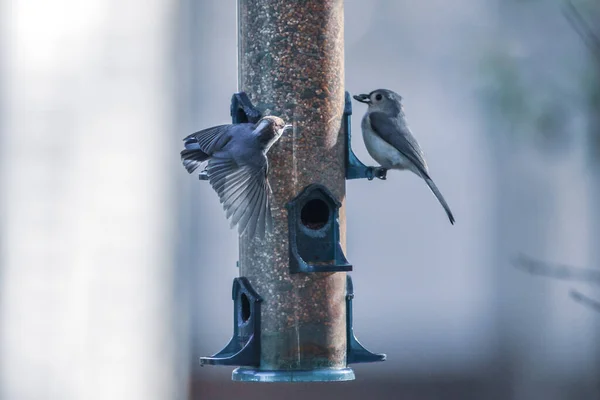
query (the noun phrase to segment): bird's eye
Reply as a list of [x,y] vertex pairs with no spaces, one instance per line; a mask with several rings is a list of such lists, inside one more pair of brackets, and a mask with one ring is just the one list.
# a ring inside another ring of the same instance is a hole
[[378,101],[382,100],[382,96],[381,94],[377,94],[375,97],[376,100]]

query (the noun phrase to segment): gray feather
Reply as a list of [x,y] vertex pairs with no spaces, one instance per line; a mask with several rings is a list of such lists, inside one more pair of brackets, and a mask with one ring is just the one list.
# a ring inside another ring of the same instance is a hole
[[245,204],[243,213],[238,223],[239,230],[240,234],[245,234],[250,225],[252,227],[255,227],[250,230],[254,230],[257,224],[256,220],[257,221],[259,214],[258,210],[256,208],[256,204],[258,203],[261,196],[262,188],[257,182],[253,182],[252,188]]
[[216,158],[210,158],[207,168],[210,184],[218,194],[227,218],[230,219],[231,227],[237,226],[240,235],[246,233],[253,235],[258,232],[262,237],[271,214],[267,212],[269,208],[269,200],[268,183],[266,179],[266,161],[261,165],[256,163],[239,165],[232,159]]
[[257,224],[255,228],[254,232],[248,232],[249,236],[251,236],[258,232],[262,235],[266,228],[265,221],[265,217],[266,215],[265,210],[266,206],[268,206],[267,202],[267,198],[268,194],[267,190],[263,190],[261,193],[261,198],[258,204],[258,213]]
[[230,124],[221,125],[205,129],[187,136],[184,141],[188,147],[190,143],[195,143],[203,152],[210,156],[224,146],[229,140],[222,140],[228,137],[234,125]]
[[431,178],[424,178],[425,181],[440,203],[444,209],[452,225],[453,223],[454,225],[455,220],[450,208],[445,200],[443,196]]
[[423,178],[444,209],[451,223],[454,224],[455,220],[450,208],[439,190],[430,177],[427,164],[425,160],[423,152],[407,125],[402,111],[395,117],[391,117],[382,112],[370,112],[369,117],[372,130],[382,139],[400,152],[414,167],[414,172]]
[[428,169],[423,152],[407,126],[399,123],[398,118],[393,118],[381,112],[371,112],[369,115],[371,126],[374,132],[384,140],[395,148],[406,158],[412,162],[412,163],[423,177],[428,177]]

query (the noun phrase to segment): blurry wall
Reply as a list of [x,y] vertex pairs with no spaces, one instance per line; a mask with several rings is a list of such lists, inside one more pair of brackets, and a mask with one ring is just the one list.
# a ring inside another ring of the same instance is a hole
[[[535,398],[554,399],[598,397],[599,373],[597,337],[600,327],[600,317],[572,301],[567,292],[574,284],[529,276],[511,267],[507,261],[522,253],[546,260],[581,266],[594,266],[589,239],[597,241],[593,234],[593,217],[597,211],[588,191],[594,174],[586,155],[585,142],[587,110],[585,87],[590,85],[589,53],[561,11],[562,2],[499,2],[497,27],[494,32],[495,41],[489,43],[483,55],[489,64],[482,67],[482,113],[487,119],[486,130],[492,150],[491,157],[496,185],[493,227],[494,231],[492,259],[494,270],[497,353],[496,372],[507,385],[506,393],[516,398]],[[494,63],[494,72],[490,75],[490,62]],[[595,289],[580,285],[588,293]]]
[[173,42],[177,4],[169,0],[136,1],[8,1],[3,1],[0,15],[2,90],[0,162],[2,207],[0,277],[0,395],[2,399],[173,399],[186,393],[177,376],[186,376],[181,367],[179,331],[174,310],[174,268],[176,237],[176,172],[180,172],[177,157],[178,147],[172,136],[175,126]]

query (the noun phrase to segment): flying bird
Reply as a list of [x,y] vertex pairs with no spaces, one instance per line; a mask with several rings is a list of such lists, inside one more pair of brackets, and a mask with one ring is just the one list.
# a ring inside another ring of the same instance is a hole
[[423,151],[414,137],[408,125],[401,101],[402,97],[393,91],[385,89],[377,89],[368,94],[361,94],[353,96],[355,100],[367,104],[368,108],[362,120],[361,124],[364,141],[369,154],[383,167],[387,169],[410,170],[425,181],[443,207],[451,223],[454,224],[455,220],[450,208],[439,190],[431,178]]
[[237,225],[239,235],[247,234],[251,236],[257,234],[262,237],[272,229],[272,219],[270,203],[271,190],[268,180],[268,162],[267,153],[271,147],[281,136],[286,128],[290,127],[281,118],[274,116],[265,116],[256,123],[229,124],[216,126],[191,134],[184,139],[185,149],[181,151],[181,160],[188,173],[192,173],[204,162],[208,160],[206,171],[209,183],[219,196],[231,228]]

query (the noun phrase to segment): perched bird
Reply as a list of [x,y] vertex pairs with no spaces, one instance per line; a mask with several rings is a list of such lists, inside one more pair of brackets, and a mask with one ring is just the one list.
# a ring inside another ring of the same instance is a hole
[[367,104],[368,108],[361,125],[365,144],[371,157],[387,169],[409,170],[424,179],[445,210],[450,222],[454,225],[455,219],[448,205],[430,176],[423,152],[408,126],[401,102],[403,97],[392,91],[384,89],[377,89],[368,94],[361,94],[353,96],[355,100]]
[[181,160],[188,173],[194,172],[202,162],[209,160],[206,169],[209,182],[218,195],[233,229],[237,224],[239,235],[246,233],[251,236],[256,233],[263,237],[265,232],[271,230],[272,222],[270,203],[271,189],[268,182],[268,159],[266,154],[270,148],[281,136],[287,127],[281,118],[273,116],[262,117],[257,123],[248,123],[220,125],[191,134],[184,139],[185,149],[181,151]]

